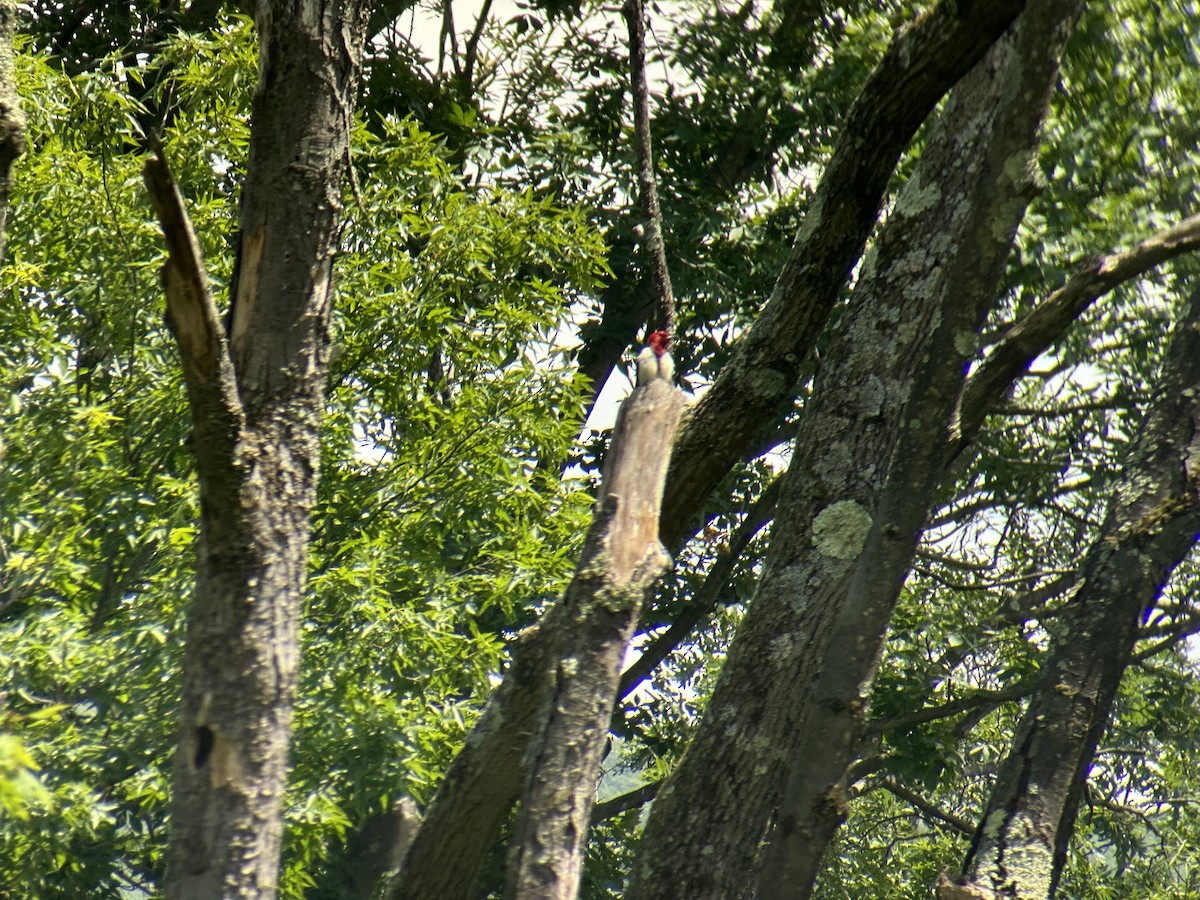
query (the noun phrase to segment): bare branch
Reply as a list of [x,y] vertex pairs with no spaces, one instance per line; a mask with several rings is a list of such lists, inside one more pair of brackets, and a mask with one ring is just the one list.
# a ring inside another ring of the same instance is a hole
[[967,382],[960,400],[956,423],[950,439],[949,455],[953,458],[974,438],[986,416],[1033,361],[1062,335],[1087,308],[1106,293],[1173,257],[1200,248],[1200,214],[1189,218],[1148,238],[1132,249],[1086,259],[1065,284],[1019,322],[1012,326]]
[[144,168],[144,180],[156,210],[168,250],[168,259],[162,274],[170,322],[182,354],[185,370],[189,378],[204,383],[212,380],[218,371],[223,354],[223,330],[195,234],[181,195],[169,169],[165,156],[160,148],[155,155],[147,159]]
[[483,4],[472,32],[466,44],[462,79],[463,85],[469,97],[474,93],[474,71],[478,57],[478,46],[489,17],[493,0],[484,0]]
[[591,815],[591,824],[596,824],[621,814],[631,809],[639,808],[654,799],[662,785],[662,781],[654,781],[626,793],[597,804],[593,807]]
[[938,706],[923,708],[907,714],[886,719],[876,720],[868,724],[867,734],[881,734],[891,730],[911,728],[926,723],[952,717],[981,707],[994,708],[1006,703],[1019,700],[1029,695],[1035,686],[1034,682],[1020,681],[1006,689],[996,691],[980,690]]
[[650,123],[649,96],[645,71],[645,14],[643,0],[626,0],[623,9],[629,32],[630,80],[633,105],[635,141],[640,205],[645,222],[642,243],[646,265],[653,282],[656,305],[656,326],[673,335],[675,324],[675,303],[666,258],[661,213],[657,194]]
[[1192,616],[1175,630],[1173,634],[1158,641],[1133,655],[1131,663],[1137,664],[1177,646],[1195,634],[1200,632],[1200,616]]
[[898,798],[911,805],[927,818],[947,825],[961,834],[969,836],[974,833],[974,825],[968,821],[944,810],[893,779],[885,778],[880,782],[880,786]]

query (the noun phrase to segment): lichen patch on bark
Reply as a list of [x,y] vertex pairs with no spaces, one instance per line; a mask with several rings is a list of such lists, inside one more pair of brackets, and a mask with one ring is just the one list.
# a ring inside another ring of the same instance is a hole
[[818,513],[813,523],[813,544],[822,555],[844,560],[855,559],[861,551],[872,524],[872,518],[863,507],[854,501],[845,500],[831,504]]

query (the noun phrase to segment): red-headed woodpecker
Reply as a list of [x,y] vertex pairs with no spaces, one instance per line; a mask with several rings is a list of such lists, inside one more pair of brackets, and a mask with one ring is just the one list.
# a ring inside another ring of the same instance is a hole
[[647,339],[647,345],[637,356],[637,386],[648,384],[655,378],[660,378],[673,383],[674,369],[673,359],[668,350],[671,336],[665,331],[660,330],[651,333]]

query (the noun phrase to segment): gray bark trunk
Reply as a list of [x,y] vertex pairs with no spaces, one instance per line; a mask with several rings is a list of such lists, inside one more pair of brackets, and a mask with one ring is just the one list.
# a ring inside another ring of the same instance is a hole
[[843,806],[837,785],[851,757],[884,632],[943,466],[945,433],[982,318],[993,301],[1013,234],[1033,187],[1032,159],[1061,41],[1055,25],[1067,13],[1059,2],[1051,21],[1037,20],[1019,50],[1007,39],[961,84],[867,263],[852,305],[839,327],[803,419],[795,454],[785,481],[766,571],[733,645],[697,737],[650,812],[630,898],[744,896],[753,884],[758,850],[780,798],[789,763],[795,766],[792,789],[761,887],[766,896],[804,896]]
[[1200,291],[1196,291],[1176,329],[1150,409],[1134,446],[1100,535],[1085,559],[1082,579],[1059,632],[1055,634],[1035,692],[1014,737],[1013,747],[1000,767],[965,866],[974,884],[997,898],[1040,900],[1054,896],[1065,861],[1071,831],[1096,746],[1107,724],[1113,701],[1137,638],[1139,623],[1152,607],[1172,571],[1192,547],[1200,530]]
[[272,897],[276,890],[283,792],[297,670],[299,606],[306,574],[309,513],[315,494],[331,295],[330,281],[352,110],[369,2],[296,1],[258,4],[257,23],[261,43],[259,80],[253,108],[251,146],[241,210],[240,240],[228,338],[219,322],[190,225],[161,157],[147,165],[147,180],[171,251],[164,275],[169,319],[181,349],[193,418],[192,441],[200,484],[201,516],[196,593],[189,614],[165,891],[171,898]]
[[528,775],[510,851],[507,895],[515,900],[573,900],[577,893],[597,779],[619,680],[621,663],[643,604],[671,563],[658,538],[659,509],[673,439],[685,404],[682,393],[666,380],[657,379],[635,390],[622,406],[606,464],[597,512],[574,580],[564,595],[555,641],[539,726],[532,739],[525,765]]
[[[881,497],[877,517],[904,540],[879,543],[880,556],[869,539],[831,626],[828,654],[802,702],[808,711],[792,762],[760,885],[763,898],[809,897],[826,848],[845,817],[846,773],[862,738],[870,692],[900,589],[911,567],[916,541],[945,470],[943,449],[927,440],[929,434],[944,434],[964,372],[942,361],[952,357],[954,343],[975,333],[996,295],[1014,234],[1031,196],[1027,184],[1009,181],[1010,168],[1034,172],[1042,120],[1057,78],[1059,60],[1083,3],[1078,0],[1032,0],[1014,28],[956,89],[937,132],[932,136],[914,178],[915,186],[906,186],[897,205],[899,237],[896,245],[880,238],[880,277],[867,277],[854,299],[866,313],[878,294],[916,288],[941,306],[942,324],[927,351],[928,366],[918,376],[903,414],[907,420],[894,452],[894,468]],[[952,248],[939,276],[911,282],[912,262],[943,244]],[[926,193],[930,181],[941,186],[941,202],[931,207]]]

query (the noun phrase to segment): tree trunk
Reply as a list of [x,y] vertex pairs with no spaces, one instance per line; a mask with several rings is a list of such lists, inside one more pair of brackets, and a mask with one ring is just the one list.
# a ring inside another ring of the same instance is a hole
[[1172,339],[1151,406],[1134,446],[1100,535],[1085,559],[1081,583],[1054,638],[1037,688],[1015,734],[1012,749],[1000,768],[964,867],[974,884],[1002,899],[1039,900],[1054,896],[1066,858],[1069,839],[1091,762],[1137,638],[1139,624],[1150,611],[1170,574],[1191,548],[1200,529],[1200,289],[1192,297]]
[[1067,13],[1061,1],[1039,15],[1019,49],[1007,39],[960,85],[867,261],[853,303],[840,323],[803,418],[793,462],[786,476],[765,572],[726,662],[696,738],[652,809],[629,898],[743,896],[753,882],[758,848],[779,802],[788,765],[795,767],[789,805],[780,813],[780,828],[761,887],[766,896],[804,896],[824,846],[843,813],[837,783],[851,760],[883,636],[944,464],[944,436],[981,323],[995,296],[1012,237],[1034,187],[1032,160],[1061,42],[1055,28]]
[[309,514],[315,496],[331,296],[331,266],[336,244],[351,117],[369,3],[296,0],[257,5],[261,71],[253,106],[251,146],[241,209],[240,240],[227,337],[220,324],[189,222],[162,159],[149,162],[146,175],[171,253],[164,274],[169,321],[180,345],[193,417],[192,445],[200,483],[201,513],[196,592],[189,615],[165,892],[171,898],[268,897],[275,894],[282,827],[281,810],[298,662],[298,615],[306,573]]
[[15,82],[13,37],[17,26],[18,3],[14,0],[0,0],[0,264],[4,263],[7,214],[11,184],[11,170],[14,160],[24,152],[26,144],[26,120],[20,104]]
[[638,389],[623,403],[605,467],[597,513],[575,576],[563,599],[539,727],[533,736],[525,764],[528,774],[510,850],[507,896],[516,900],[572,900],[577,894],[595,789],[620,676],[622,660],[645,600],[671,563],[658,538],[659,509],[673,439],[685,404],[682,393],[666,380],[656,379]]
[[[880,276],[865,275],[855,300],[865,311],[878,291],[889,293],[909,281],[913,261],[943,243],[952,248],[941,278],[919,279],[914,287],[940,297],[942,324],[929,349],[927,371],[919,374],[903,414],[906,419],[876,518],[904,536],[904,543],[881,543],[882,555],[874,555],[871,540],[856,565],[844,601],[838,606],[819,676],[802,701],[808,711],[793,758],[760,885],[764,898],[808,897],[825,851],[845,817],[846,773],[860,745],[873,680],[882,655],[886,633],[929,506],[945,473],[943,447],[931,446],[928,434],[944,435],[965,372],[945,363],[964,334],[974,336],[998,291],[1013,237],[1030,198],[1042,122],[1057,78],[1059,60],[1083,4],[1077,0],[1032,0],[1016,25],[955,91],[910,183],[897,203],[899,241],[880,240]],[[931,207],[925,195],[931,182],[942,188],[940,202]],[[1009,181],[1009,170],[1022,168],[1031,182]]]

